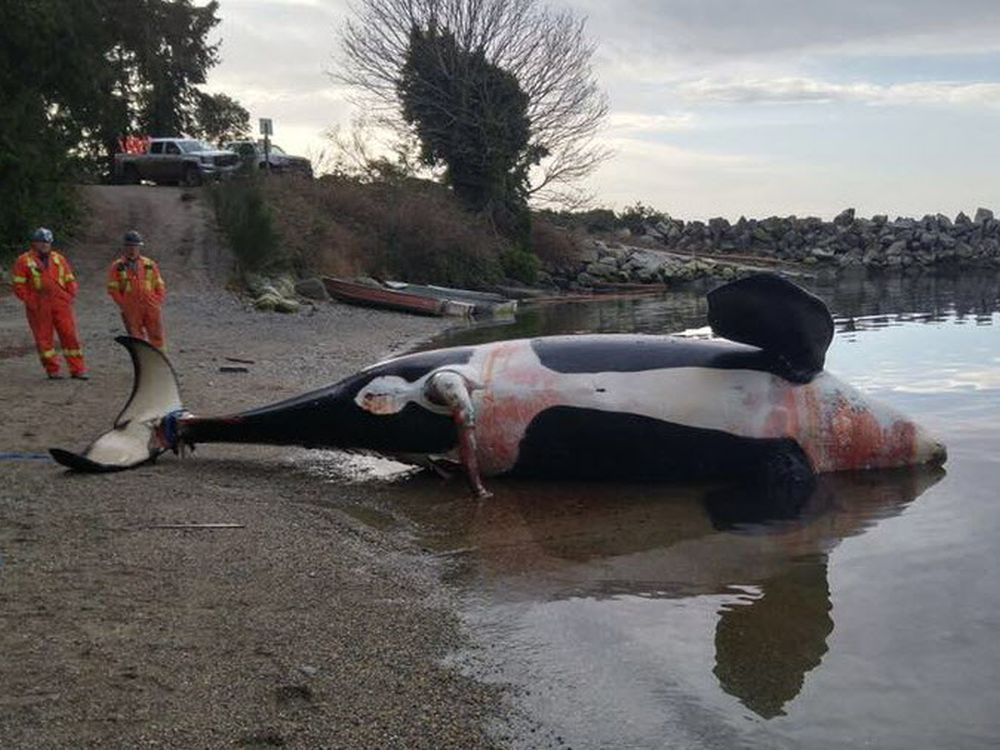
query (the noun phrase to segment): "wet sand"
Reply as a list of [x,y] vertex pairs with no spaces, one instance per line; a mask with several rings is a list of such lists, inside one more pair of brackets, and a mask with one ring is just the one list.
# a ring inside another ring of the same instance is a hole
[[[466,678],[442,660],[469,643],[431,561],[413,543],[359,522],[343,510],[372,491],[363,484],[322,481],[298,466],[295,451],[247,446],[205,446],[187,460],[166,456],[154,465],[121,474],[70,476],[48,460],[0,460],[0,742],[4,748],[135,747],[465,748],[494,746],[485,728],[505,711],[502,690]],[[134,225],[147,236],[147,253],[160,261],[168,287],[165,321],[169,353],[180,376],[185,405],[197,413],[232,411],[293,395],[335,380],[442,330],[443,321],[331,305],[293,316],[254,313],[225,288],[230,266],[202,201],[183,200],[179,188],[122,187],[91,190],[97,222],[65,250],[83,284],[76,310],[92,380],[47,381],[34,353],[20,305],[6,290],[0,298],[0,452],[41,453],[53,445],[78,450],[112,423],[130,391],[131,369],[126,351],[112,341],[121,330],[115,308],[103,293],[103,270],[124,230]],[[181,530],[157,526],[192,523],[238,524],[240,528]],[[246,373],[220,373],[227,357],[251,360]]]

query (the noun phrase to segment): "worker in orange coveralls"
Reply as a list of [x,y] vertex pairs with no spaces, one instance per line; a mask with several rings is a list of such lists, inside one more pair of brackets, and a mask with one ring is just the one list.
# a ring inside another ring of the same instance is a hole
[[29,250],[21,254],[15,262],[12,273],[14,294],[24,303],[28,322],[33,334],[41,361],[50,379],[61,379],[59,357],[54,348],[54,332],[58,333],[63,355],[73,378],[87,380],[88,376],[79,340],[72,306],[78,286],[68,260],[60,253],[52,249],[53,235],[49,229],[39,227],[31,235]]
[[165,285],[155,261],[140,254],[139,249],[144,244],[141,235],[132,229],[124,235],[124,253],[112,262],[108,270],[107,281],[109,295],[119,307],[126,330],[130,336],[144,339],[158,348],[164,348],[164,339],[160,308],[165,296]]

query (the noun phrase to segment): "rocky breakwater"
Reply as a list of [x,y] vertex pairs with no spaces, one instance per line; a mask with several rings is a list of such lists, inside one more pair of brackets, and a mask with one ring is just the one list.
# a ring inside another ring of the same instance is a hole
[[707,277],[734,278],[747,269],[739,264],[713,259],[680,254],[662,249],[629,246],[621,243],[607,243],[601,240],[590,240],[584,244],[576,260],[548,269],[540,275],[539,283],[572,291],[598,288],[620,284],[664,284],[680,281],[688,281]]
[[955,264],[1000,266],[1000,224],[989,210],[980,208],[972,220],[962,212],[953,220],[943,214],[927,215],[923,219],[897,218],[891,221],[883,214],[868,219],[856,217],[853,209],[845,210],[829,223],[816,218],[774,217],[759,221],[742,219],[733,225],[722,219],[715,219],[700,227],[684,226],[677,241],[678,248],[720,252],[737,252],[774,257],[793,262],[836,264],[840,266],[891,267],[926,267]]
[[734,224],[721,217],[704,222],[670,219],[645,226],[640,234],[619,230],[614,241],[588,240],[575,262],[549,269],[547,281],[562,288],[592,288],[611,283],[666,283],[709,276],[728,278],[744,273],[756,262],[766,264],[932,270],[959,267],[1000,267],[1000,223],[989,209],[979,208],[972,219],[962,212],[953,220],[941,214],[891,220],[884,215],[858,219],[853,208],[842,211],[832,222],[813,217],[772,217],[760,220],[742,218]]

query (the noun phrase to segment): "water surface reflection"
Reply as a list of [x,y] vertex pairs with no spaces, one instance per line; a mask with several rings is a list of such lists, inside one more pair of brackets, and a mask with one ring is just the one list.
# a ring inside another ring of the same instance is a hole
[[[482,503],[456,496],[457,485],[416,473],[384,488],[387,512],[401,515],[426,547],[446,561],[449,580],[466,592],[474,620],[504,620],[505,614],[555,604],[562,610],[561,620],[577,617],[572,610],[596,601],[608,601],[630,618],[626,600],[699,600],[715,615],[713,674],[720,688],[763,719],[779,716],[800,691],[809,672],[821,663],[836,621],[827,573],[828,554],[845,538],[862,534],[882,520],[896,515],[944,475],[942,469],[821,475],[814,486],[802,492],[765,494],[738,487],[711,485],[645,485],[494,482],[495,497]],[[535,669],[562,671],[559,653],[547,664],[544,631],[532,657]],[[606,643],[586,656],[597,663],[619,659],[620,644]],[[512,649],[523,648],[532,631],[518,629]],[[667,636],[657,644],[665,657],[675,645]]]
[[[795,277],[795,281],[823,298],[838,321],[838,330],[853,330],[856,318],[869,318],[869,325],[885,325],[905,321],[936,322],[946,318],[989,324],[991,314],[1000,309],[1000,272],[986,270],[957,275],[857,273]],[[617,297],[523,305],[515,319],[456,327],[428,343],[425,348],[486,342],[503,339],[576,333],[670,333],[704,326],[707,315],[705,293],[720,282],[704,281],[681,287],[664,294]]]

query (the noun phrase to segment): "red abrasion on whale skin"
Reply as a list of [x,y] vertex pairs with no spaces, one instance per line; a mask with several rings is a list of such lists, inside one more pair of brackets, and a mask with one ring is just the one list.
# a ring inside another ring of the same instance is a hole
[[[477,391],[476,428],[481,470],[488,475],[509,471],[516,464],[520,443],[530,422],[541,412],[562,402],[556,386],[556,374],[531,362],[531,357],[525,357],[524,342],[512,342],[497,347],[490,352],[482,370],[482,390]],[[502,378],[505,393],[498,399],[495,389],[496,383]]]

